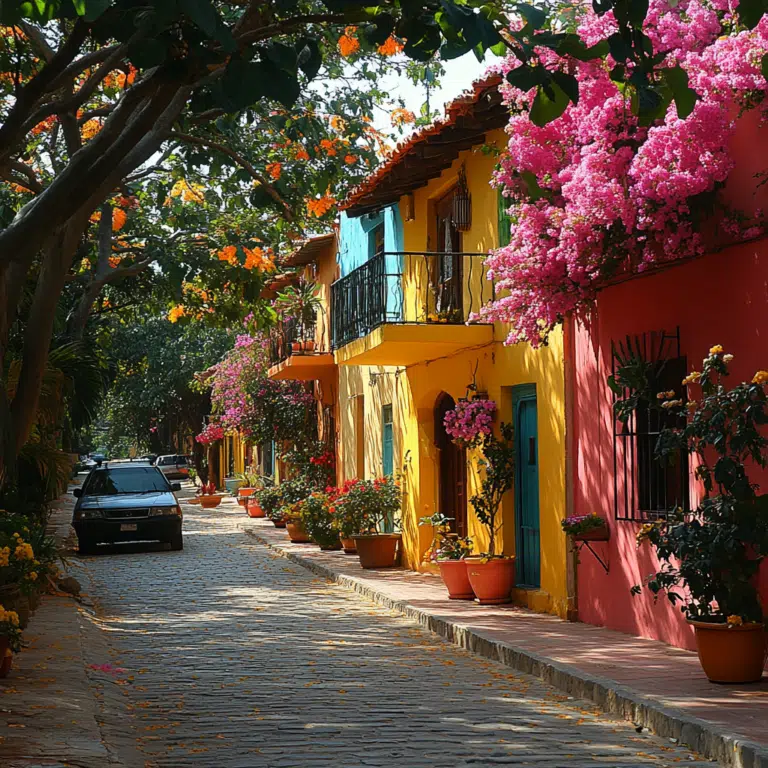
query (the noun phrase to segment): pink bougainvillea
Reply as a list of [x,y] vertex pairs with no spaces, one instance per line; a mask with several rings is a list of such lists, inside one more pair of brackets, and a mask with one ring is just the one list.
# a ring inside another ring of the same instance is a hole
[[[699,97],[690,115],[680,120],[673,101],[663,118],[644,126],[632,113],[626,98],[610,76],[613,59],[580,62],[542,49],[541,60],[549,69],[567,69],[579,80],[579,103],[569,105],[562,116],[542,128],[533,124],[526,111],[536,91],[523,92],[505,83],[500,87],[513,112],[507,128],[510,140],[494,179],[508,202],[512,223],[510,244],[491,253],[487,263],[499,297],[481,312],[482,319],[512,323],[508,343],[526,340],[538,346],[566,313],[589,306],[597,290],[612,276],[703,253],[705,243],[697,223],[707,195],[717,190],[735,165],[728,149],[739,110],[758,105],[768,87],[759,65],[768,48],[768,21],[765,17],[753,31],[739,27],[727,0],[681,0],[675,6],[667,0],[651,0],[644,28],[656,51],[667,53],[660,67],[681,65]],[[611,12],[600,18],[586,8],[577,31],[586,45],[592,46],[617,31]],[[735,215],[722,221],[725,230],[752,238],[762,230]],[[511,55],[500,68],[502,73],[518,67],[519,61]]]
[[452,411],[448,411],[444,417],[444,424],[447,432],[456,444],[467,447],[477,444],[483,436],[491,434],[493,421],[497,406],[495,401],[476,399],[471,401],[459,400]]

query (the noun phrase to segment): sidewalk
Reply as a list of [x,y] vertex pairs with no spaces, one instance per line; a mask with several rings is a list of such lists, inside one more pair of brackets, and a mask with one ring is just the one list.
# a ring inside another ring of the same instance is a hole
[[[46,595],[24,634],[24,640],[28,647],[15,657],[13,668],[8,678],[0,681],[0,764],[5,768],[69,767],[86,768],[105,768],[116,763],[102,737],[98,704],[91,689],[83,656],[84,636],[88,632],[88,644],[99,643],[98,632],[80,614],[82,606],[72,597]],[[70,522],[74,500],[71,490],[55,503],[49,530],[64,546],[72,533]],[[67,573],[79,580],[84,588],[87,582],[82,567],[75,557],[68,562]]]
[[[284,530],[275,529],[271,522],[243,517],[239,527],[292,560],[379,603],[402,612],[453,643],[540,678],[574,696],[591,699],[607,711],[663,736],[684,743],[703,755],[734,768],[768,768],[768,677],[758,684],[743,686],[714,685],[705,679],[695,653],[591,625],[567,622],[551,615],[535,613],[515,606],[481,606],[465,601],[450,601],[439,577],[400,569],[363,571],[356,557],[337,552],[322,552],[313,544],[291,544]],[[243,515],[242,510],[227,503],[222,512]]]

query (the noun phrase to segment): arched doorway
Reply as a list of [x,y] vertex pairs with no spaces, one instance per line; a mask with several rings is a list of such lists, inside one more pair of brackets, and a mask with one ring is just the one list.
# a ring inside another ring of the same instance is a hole
[[467,478],[467,469],[466,450],[454,444],[444,428],[444,415],[455,407],[455,400],[448,393],[441,393],[436,402],[434,411],[435,423],[435,444],[439,451],[439,504],[438,511],[454,520],[451,526],[452,531],[463,537],[467,535],[467,498],[466,494]]

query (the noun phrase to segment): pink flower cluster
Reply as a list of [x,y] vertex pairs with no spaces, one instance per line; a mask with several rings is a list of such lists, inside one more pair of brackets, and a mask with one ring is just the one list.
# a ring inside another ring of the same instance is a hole
[[[510,244],[489,254],[489,277],[495,280],[498,298],[479,313],[484,320],[511,323],[508,343],[526,340],[537,347],[568,312],[588,307],[605,281],[617,274],[644,270],[651,265],[700,254],[705,249],[695,210],[696,201],[725,181],[734,165],[729,150],[738,111],[756,105],[768,89],[760,68],[761,57],[768,49],[768,22],[765,18],[750,32],[735,25],[727,0],[682,0],[673,7],[669,0],[651,0],[644,28],[656,51],[667,53],[662,66],[682,66],[699,98],[691,114],[680,120],[673,101],[664,117],[647,127],[640,124],[609,74],[614,60],[581,62],[541,49],[541,60],[550,69],[567,69],[578,78],[580,95],[578,105],[570,104],[561,117],[541,128],[532,123],[526,111],[536,91],[523,92],[505,83],[500,87],[513,112],[506,130],[510,139],[494,180],[508,200],[513,223]],[[600,18],[586,9],[578,31],[586,45],[593,45],[617,31],[611,12]],[[500,68],[503,73],[520,65],[511,55]],[[740,235],[750,237],[761,230],[745,226]],[[538,189],[527,183],[523,175],[535,177]]]
[[195,437],[196,441],[202,444],[209,444],[223,439],[225,435],[225,431],[221,424],[212,422],[206,425],[202,432]]
[[444,424],[447,432],[452,438],[455,443],[466,447],[477,444],[483,436],[491,434],[492,425],[497,406],[495,401],[475,399],[470,401],[460,400],[452,411],[447,412],[444,417]]

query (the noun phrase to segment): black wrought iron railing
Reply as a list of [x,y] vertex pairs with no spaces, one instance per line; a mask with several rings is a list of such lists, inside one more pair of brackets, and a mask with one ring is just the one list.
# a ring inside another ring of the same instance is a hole
[[487,278],[486,253],[395,252],[382,252],[331,285],[331,347],[336,349],[366,335],[379,326],[388,323],[429,323],[463,325],[484,305],[493,298],[493,283]]
[[325,350],[319,349],[316,337],[316,323],[308,324],[299,323],[295,318],[288,318],[279,322],[270,334],[269,343],[270,365],[274,366],[284,361],[293,354],[306,354]]

